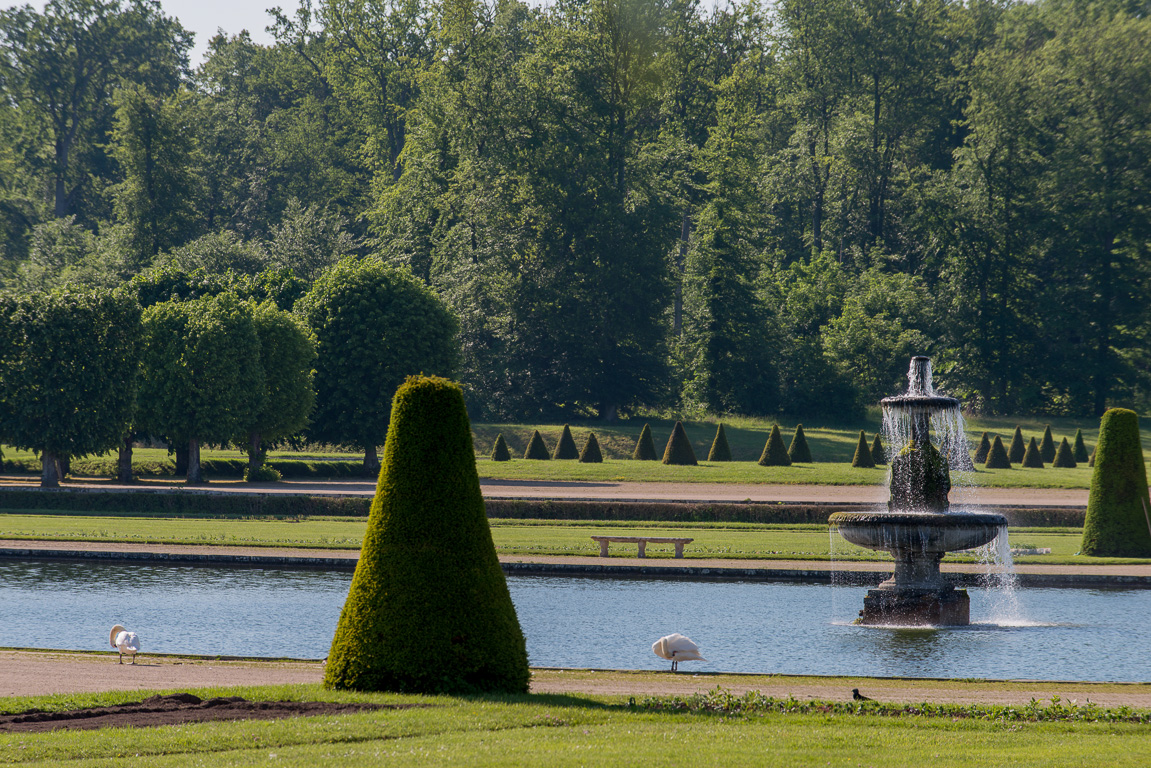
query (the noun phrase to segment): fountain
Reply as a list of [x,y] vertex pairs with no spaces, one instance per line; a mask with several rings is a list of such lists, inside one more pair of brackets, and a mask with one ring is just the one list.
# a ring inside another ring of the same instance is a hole
[[[890,498],[887,511],[834,513],[828,521],[847,541],[871,549],[890,552],[895,562],[894,575],[867,594],[857,623],[868,625],[922,625],[953,626],[970,624],[970,601],[965,589],[957,589],[940,574],[940,562],[946,552],[975,548],[991,542],[1008,523],[1002,515],[950,512],[948,496],[951,486],[949,466],[961,450],[966,454],[966,440],[960,428],[959,400],[934,393],[929,358],[919,356],[911,359],[908,393],[881,400],[889,447],[894,457],[890,462]],[[941,444],[947,447],[947,456],[932,444],[930,434],[933,424]]]

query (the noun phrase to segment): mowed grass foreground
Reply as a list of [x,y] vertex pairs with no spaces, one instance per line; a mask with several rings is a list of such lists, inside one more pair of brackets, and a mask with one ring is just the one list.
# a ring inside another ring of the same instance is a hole
[[[1151,760],[1150,725],[1128,722],[1081,722],[1052,719],[1050,708],[1038,708],[1034,718],[1023,708],[904,707],[884,710],[878,705],[782,703],[789,712],[745,711],[729,706],[709,711],[683,706],[683,700],[573,695],[461,698],[331,692],[312,685],[279,687],[195,690],[200,697],[239,695],[251,700],[326,700],[371,702],[400,708],[337,716],[194,724],[152,728],[121,728],[36,734],[0,733],[0,763],[52,766],[230,766],[275,765],[312,768],[319,765],[362,766],[744,766],[1032,766],[1077,765],[1146,766]],[[0,699],[0,710],[55,709],[139,701],[147,692],[122,692],[85,696]],[[727,696],[704,696],[721,703]]]

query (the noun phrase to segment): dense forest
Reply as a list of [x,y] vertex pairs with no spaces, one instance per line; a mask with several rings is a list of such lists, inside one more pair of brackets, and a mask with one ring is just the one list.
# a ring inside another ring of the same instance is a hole
[[54,0],[0,11],[0,277],[7,291],[22,295],[70,286],[114,287],[142,273],[171,270],[250,280],[291,270],[306,286],[345,256],[373,256],[408,270],[443,299],[458,320],[462,379],[474,416],[489,419],[607,418],[639,409],[726,414],[788,414],[846,418],[900,388],[910,354],[934,357],[936,385],[983,413],[1093,414],[1113,404],[1147,407],[1151,358],[1151,4],[1145,0],[966,0],[783,0],[713,8],[688,0],[560,0],[545,6],[509,0],[303,0],[298,8],[269,12],[275,45],[258,46],[245,34],[212,38],[202,63],[190,62],[191,35],[148,0]]

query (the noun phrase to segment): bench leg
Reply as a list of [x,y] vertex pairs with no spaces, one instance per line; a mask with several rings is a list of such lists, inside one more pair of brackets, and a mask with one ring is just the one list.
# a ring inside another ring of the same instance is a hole
[[683,549],[684,545],[681,541],[674,544],[675,548],[675,552],[674,557],[679,559],[683,559]]
[[600,556],[605,558],[609,556],[608,553],[608,541],[600,541]]
[[646,558],[645,552],[646,548],[646,541],[642,540],[638,542],[638,558]]

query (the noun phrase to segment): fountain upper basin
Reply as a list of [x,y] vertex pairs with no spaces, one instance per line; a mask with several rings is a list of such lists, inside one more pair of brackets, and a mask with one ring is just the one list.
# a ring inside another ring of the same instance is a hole
[[979,547],[995,539],[1001,527],[1008,525],[1004,515],[980,513],[840,512],[830,516],[829,521],[847,541],[866,548],[891,552],[941,553]]

